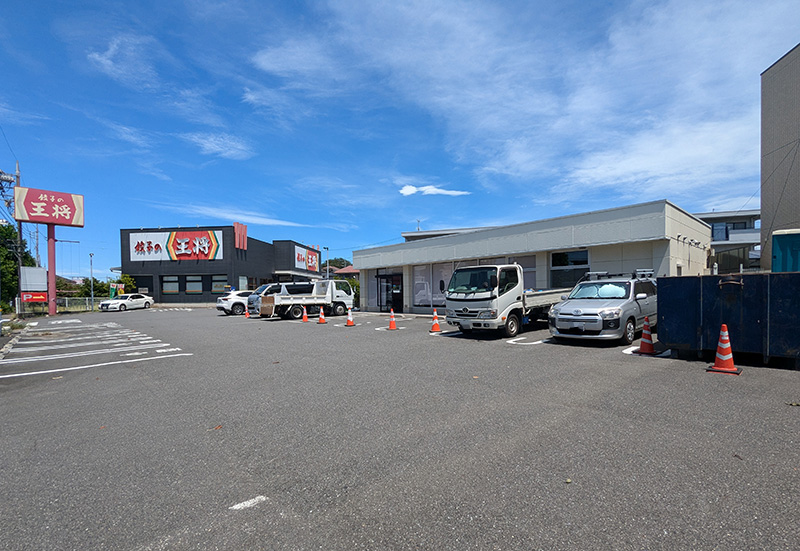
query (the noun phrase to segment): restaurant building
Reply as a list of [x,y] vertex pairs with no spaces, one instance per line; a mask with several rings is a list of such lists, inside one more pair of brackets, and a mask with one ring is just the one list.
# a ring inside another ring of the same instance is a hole
[[232,226],[224,226],[122,229],[120,233],[122,272],[135,278],[138,291],[152,296],[156,303],[212,303],[229,289],[254,289],[264,283],[283,281],[307,281],[320,278],[320,253],[318,249],[288,240],[279,240],[269,243],[247,236],[247,226],[236,223]]

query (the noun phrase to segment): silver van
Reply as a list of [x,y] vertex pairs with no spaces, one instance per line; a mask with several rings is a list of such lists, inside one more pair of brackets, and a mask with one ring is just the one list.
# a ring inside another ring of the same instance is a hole
[[576,285],[568,296],[563,296],[562,301],[551,308],[548,314],[548,322],[551,335],[557,339],[597,339],[612,340],[619,339],[628,344],[632,343],[636,335],[644,327],[644,319],[647,315],[652,328],[656,325],[657,307],[657,285],[651,271],[640,270],[632,274],[609,274],[605,272],[589,272]]

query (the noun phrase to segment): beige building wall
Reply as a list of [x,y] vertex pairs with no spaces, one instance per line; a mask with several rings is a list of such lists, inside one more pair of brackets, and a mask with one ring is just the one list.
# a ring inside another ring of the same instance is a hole
[[800,228],[800,45],[798,45],[761,74],[761,268],[770,271],[772,264],[772,233],[777,230]]
[[[666,200],[509,226],[436,237],[354,252],[354,264],[361,272],[361,308],[368,311],[377,308],[375,276],[379,274],[403,274],[403,312],[424,312],[432,310],[415,303],[415,294],[420,288],[438,290],[438,276],[415,282],[415,266],[425,273],[446,265],[447,270],[436,272],[446,274],[459,267],[480,264],[503,264],[517,261],[525,268],[530,268],[530,259],[535,256],[535,284],[526,278],[526,285],[539,289],[551,288],[552,254],[580,250],[587,250],[589,270],[615,273],[632,272],[638,269],[652,269],[657,276],[692,275],[707,273],[707,259],[710,253],[711,227]],[[450,275],[443,275],[446,284]]]

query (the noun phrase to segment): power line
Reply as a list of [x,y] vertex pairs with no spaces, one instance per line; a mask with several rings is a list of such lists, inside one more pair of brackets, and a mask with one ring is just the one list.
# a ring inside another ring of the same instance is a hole
[[2,133],[4,139],[6,144],[14,159],[16,161],[18,160],[16,155],[13,149],[10,144],[8,139],[2,126],[1,124],[0,126],[0,133]]

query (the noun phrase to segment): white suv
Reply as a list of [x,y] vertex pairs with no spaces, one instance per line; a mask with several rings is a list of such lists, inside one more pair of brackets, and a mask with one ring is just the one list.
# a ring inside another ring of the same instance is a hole
[[245,313],[247,306],[248,297],[254,292],[249,290],[241,290],[239,291],[233,291],[226,295],[217,299],[217,310],[223,311],[227,315],[241,315]]
[[548,318],[550,332],[556,338],[621,340],[628,344],[632,343],[636,335],[643,327],[646,315],[652,327],[656,325],[657,305],[657,287],[651,271],[640,270],[635,273],[627,275],[602,272],[589,272],[576,285],[568,296],[562,297],[563,301],[553,306],[549,311]]

